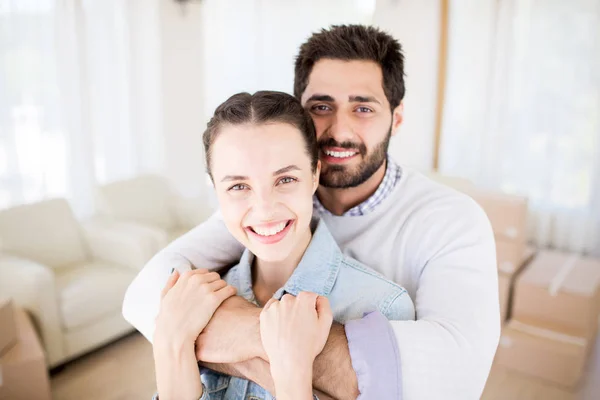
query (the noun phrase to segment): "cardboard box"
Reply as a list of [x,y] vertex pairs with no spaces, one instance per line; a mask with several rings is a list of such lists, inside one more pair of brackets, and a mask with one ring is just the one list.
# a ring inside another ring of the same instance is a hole
[[7,352],[12,346],[16,344],[17,338],[17,331],[12,300],[8,299],[0,299],[0,356]]
[[528,205],[526,197],[504,194],[500,192],[489,191],[471,188],[463,191],[477,202],[483,209],[487,215],[491,223],[493,231],[497,239],[521,243],[526,243],[527,239],[527,227]]
[[594,344],[595,336],[585,336],[575,330],[549,325],[540,325],[539,321],[529,320],[512,320],[503,329],[495,360],[496,364],[527,374],[540,378],[571,389],[576,388],[584,374],[586,362]]
[[508,276],[512,276],[518,273],[533,257],[536,251],[532,246],[527,246],[525,242],[508,241],[500,239],[496,239],[496,252],[498,271]]
[[[518,275],[528,264],[533,258],[536,252],[535,247],[517,245],[511,242],[497,242],[497,254],[499,274],[498,278],[499,288],[499,295],[501,319],[502,322],[506,321],[511,315],[512,299],[514,288],[514,283]],[[521,249],[519,254],[517,249]]]
[[51,400],[51,395],[49,379],[43,350],[30,320],[26,313],[18,308],[15,313],[18,336],[18,341],[9,351],[0,358],[0,399],[21,400]]
[[582,332],[585,336],[597,330],[600,304],[600,259],[582,258],[574,254],[551,251],[541,251],[516,280],[513,313],[514,318],[522,320],[532,318],[546,323],[555,324]]
[[500,310],[502,324],[507,319],[508,315],[510,295],[511,280],[509,276],[503,274],[499,274],[498,278]]

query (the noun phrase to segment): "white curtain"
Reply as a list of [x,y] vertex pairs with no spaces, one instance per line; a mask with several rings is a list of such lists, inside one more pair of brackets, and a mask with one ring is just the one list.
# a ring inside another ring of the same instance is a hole
[[254,92],[258,90],[276,90],[293,93],[294,61],[300,45],[313,33],[335,24],[363,23],[368,24],[372,22],[376,4],[376,0],[333,0],[327,1],[309,0],[282,1],[278,0],[203,0],[203,41],[205,65],[204,83],[206,98],[204,103],[206,119],[210,117],[217,106],[233,94],[243,91]]
[[97,184],[128,177],[140,172],[159,170],[161,161],[155,139],[160,136],[160,70],[154,66],[159,65],[160,44],[156,2],[104,0],[0,0],[0,208],[56,196],[67,196],[78,214],[83,216],[93,212],[94,189]]
[[532,0],[474,1],[450,2],[449,54],[443,123],[440,170],[445,174],[466,177],[483,186],[529,197],[531,212],[531,239],[536,245],[586,253],[600,254],[600,3],[596,0]]

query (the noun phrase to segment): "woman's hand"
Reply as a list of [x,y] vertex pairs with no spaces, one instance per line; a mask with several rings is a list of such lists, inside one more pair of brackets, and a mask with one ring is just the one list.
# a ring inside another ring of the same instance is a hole
[[314,359],[323,349],[327,340],[333,319],[328,299],[313,293],[302,292],[296,297],[287,294],[279,301],[272,299],[266,304],[260,316],[260,328],[262,343],[271,365],[271,373],[275,382],[275,386],[278,399],[291,398],[312,398],[312,371]]
[[225,299],[235,295],[236,289],[228,284],[215,272],[209,272],[204,268],[187,271],[180,275],[178,271],[173,272],[169,278],[165,287],[161,293],[160,311],[156,319],[156,328],[155,337],[165,338],[169,341],[177,340],[194,342],[198,336],[207,325],[215,311]]

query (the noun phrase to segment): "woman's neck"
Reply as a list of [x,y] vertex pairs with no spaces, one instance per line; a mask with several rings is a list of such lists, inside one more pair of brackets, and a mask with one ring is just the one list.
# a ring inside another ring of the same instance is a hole
[[305,233],[302,234],[297,244],[286,259],[274,262],[265,261],[255,257],[252,269],[253,290],[256,298],[261,305],[264,305],[273,295],[277,290],[284,286],[300,262],[311,240],[312,234],[309,226]]

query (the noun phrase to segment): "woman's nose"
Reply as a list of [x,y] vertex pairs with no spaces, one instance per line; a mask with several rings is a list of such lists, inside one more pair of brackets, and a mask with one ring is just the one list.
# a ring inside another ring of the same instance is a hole
[[276,200],[274,195],[268,191],[264,193],[260,193],[255,196],[255,200],[253,206],[255,215],[256,214],[261,220],[268,221],[273,215],[274,217]]

